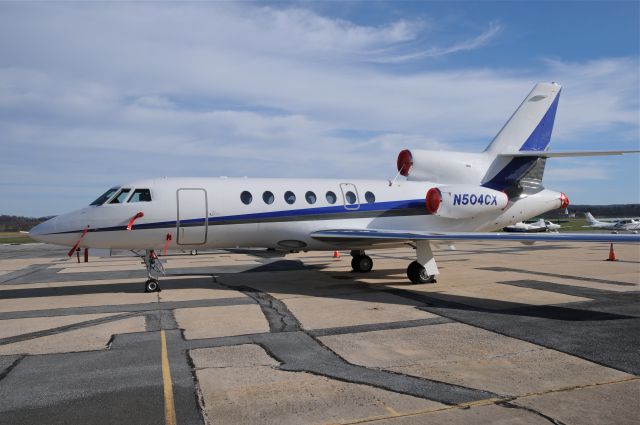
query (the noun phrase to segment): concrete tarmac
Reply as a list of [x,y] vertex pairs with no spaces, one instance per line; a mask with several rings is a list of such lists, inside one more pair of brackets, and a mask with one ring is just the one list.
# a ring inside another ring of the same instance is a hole
[[43,245],[0,246],[0,424],[334,424],[374,423],[379,424],[472,424],[481,423],[548,424],[640,424],[640,246],[616,244],[618,262],[607,262],[609,245],[545,244],[526,246],[516,243],[467,242],[435,251],[441,273],[436,284],[410,285],[404,271],[416,253],[410,248],[369,251],[375,270],[364,274],[352,272],[347,251],[337,260],[328,253],[299,253],[282,256],[266,251],[237,250],[163,256],[167,276],[161,279],[162,292],[143,293],[146,272],[139,259],[130,256],[92,257],[87,264],[66,257],[66,249]]

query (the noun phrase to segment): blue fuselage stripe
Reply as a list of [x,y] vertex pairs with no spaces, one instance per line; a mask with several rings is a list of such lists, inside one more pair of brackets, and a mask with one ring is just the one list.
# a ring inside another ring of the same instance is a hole
[[[424,199],[415,199],[361,204],[331,206],[327,207],[317,207],[289,210],[270,211],[255,213],[231,215],[205,218],[206,217],[179,220],[180,226],[193,226],[204,225],[206,220],[209,225],[224,224],[257,223],[264,221],[278,221],[299,220],[305,217],[309,220],[320,219],[343,219],[378,216],[383,215],[414,215],[418,214],[425,215],[429,214],[425,207]],[[132,230],[166,228],[175,228],[178,224],[177,220],[145,223],[134,223]],[[115,226],[90,229],[89,232],[121,231],[126,229],[126,225]],[[56,232],[57,233],[77,233],[83,230],[72,230],[74,231]]]

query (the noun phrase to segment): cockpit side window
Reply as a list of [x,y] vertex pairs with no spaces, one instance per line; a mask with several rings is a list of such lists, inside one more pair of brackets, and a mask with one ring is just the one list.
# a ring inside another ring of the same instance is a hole
[[90,204],[92,206],[99,206],[103,204],[108,200],[109,200],[114,193],[120,188],[116,187],[113,187],[107,191],[102,195]]
[[139,202],[149,202],[153,199],[151,199],[151,194],[149,189],[135,189],[131,197],[128,202],[130,203]]
[[110,204],[113,204],[124,203],[124,202],[128,196],[129,192],[130,194],[131,189],[127,188],[123,188],[110,202]]

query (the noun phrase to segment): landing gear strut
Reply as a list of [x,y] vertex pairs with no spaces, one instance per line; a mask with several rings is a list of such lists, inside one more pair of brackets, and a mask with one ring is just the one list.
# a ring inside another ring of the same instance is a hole
[[352,259],[351,264],[352,268],[355,272],[359,272],[364,273],[371,271],[373,267],[373,260],[362,251],[355,250],[351,252]]
[[160,260],[156,254],[154,250],[146,250],[143,257],[143,261],[147,270],[148,274],[148,279],[145,284],[145,292],[157,292],[161,291],[161,289],[157,278],[152,275],[152,271],[158,274],[165,274],[164,268]]
[[423,241],[417,241],[416,246],[417,260],[410,263],[407,269],[407,275],[410,281],[415,284],[436,283],[435,277],[439,272],[431,248],[429,241]]

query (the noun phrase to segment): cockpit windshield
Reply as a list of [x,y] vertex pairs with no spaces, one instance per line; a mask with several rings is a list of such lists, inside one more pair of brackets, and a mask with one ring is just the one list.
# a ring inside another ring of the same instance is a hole
[[149,202],[152,200],[150,190],[148,189],[135,189],[135,190],[128,201],[129,203],[142,202]]
[[110,202],[110,204],[113,204],[124,203],[124,202],[128,196],[130,189],[128,188],[123,188]]
[[115,192],[119,189],[118,187],[114,187],[112,188],[111,188],[98,198],[89,205],[94,206],[99,206],[103,204],[112,197]]

